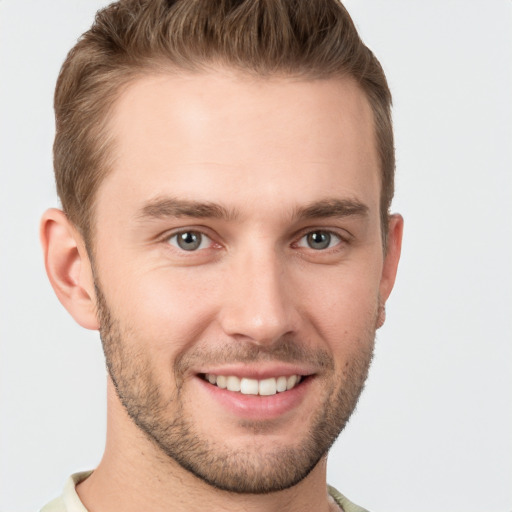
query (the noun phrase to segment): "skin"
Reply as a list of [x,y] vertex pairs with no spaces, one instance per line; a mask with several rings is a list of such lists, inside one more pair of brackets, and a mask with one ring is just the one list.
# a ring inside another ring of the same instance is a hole
[[[383,250],[379,211],[380,181],[371,110],[360,88],[350,79],[305,81],[282,78],[256,79],[220,69],[209,73],[192,75],[159,74],[138,79],[120,95],[109,127],[116,143],[113,169],[100,186],[96,202],[93,262],[79,234],[60,210],[48,210],[43,219],[41,232],[48,274],[59,299],[81,326],[100,330],[109,366],[107,442],[104,457],[92,476],[76,488],[89,511],[171,510],[324,511],[337,509],[326,493],[326,450],[347,421],[363,385],[372,354],[375,330],[384,322],[383,306],[393,287],[400,251],[403,221],[398,214],[390,217],[387,251]],[[240,464],[240,452],[247,466],[233,466],[233,475],[244,469],[254,482],[266,472],[277,470],[286,453],[300,454],[297,464],[312,466],[293,481],[282,481],[283,490],[264,494],[229,492],[230,479],[218,490],[203,476],[197,477],[165,453],[166,427],[179,418],[199,441],[208,443],[211,455],[226,455],[230,464]],[[246,416],[218,401],[198,374],[232,372],[292,372],[309,375],[299,399],[278,415]],[[301,457],[324,416],[330,421],[323,445],[316,444],[316,457]],[[177,245],[176,232],[192,232],[204,235],[200,248],[186,252]],[[324,249],[312,248],[307,235],[329,233],[330,245]],[[191,203],[217,207],[206,214],[190,209]],[[141,429],[154,419],[153,437]],[[149,395],[154,398],[154,408],[144,414]]]

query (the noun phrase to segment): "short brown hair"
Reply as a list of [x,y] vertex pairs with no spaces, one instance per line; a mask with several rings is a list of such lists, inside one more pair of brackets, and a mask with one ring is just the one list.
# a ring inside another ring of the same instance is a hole
[[338,0],[120,0],[99,11],[92,26],[69,53],[59,75],[55,95],[56,133],[54,145],[54,166],[58,193],[65,212],[87,241],[91,241],[95,198],[98,187],[111,166],[112,149],[106,128],[109,110],[125,85],[144,73],[168,67],[188,71],[200,71],[220,65],[263,76],[277,74],[308,79],[348,76],[356,80],[368,98],[374,115],[376,143],[381,167],[381,194],[380,205],[383,236],[385,240],[389,210],[394,191],[394,173],[395,163],[391,111],[391,96],[384,73],[377,59],[361,40],[347,11]]

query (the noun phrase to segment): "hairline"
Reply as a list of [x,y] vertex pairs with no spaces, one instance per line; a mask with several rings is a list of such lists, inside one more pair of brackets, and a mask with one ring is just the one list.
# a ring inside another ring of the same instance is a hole
[[188,62],[179,65],[166,57],[157,55],[141,63],[135,63],[129,67],[121,68],[117,75],[119,82],[110,95],[104,96],[95,141],[102,139],[105,141],[99,159],[99,180],[92,192],[92,199],[86,211],[87,221],[84,228],[71,219],[72,223],[82,236],[88,251],[94,252],[94,242],[96,227],[96,205],[99,191],[104,181],[112,171],[116,158],[115,154],[116,142],[113,132],[109,114],[115,110],[124,92],[137,82],[148,78],[169,75],[178,77],[223,74],[239,79],[246,79],[270,81],[278,81],[282,80],[312,82],[320,80],[351,80],[363,95],[370,108],[372,117],[372,128],[374,149],[377,158],[379,179],[379,210],[382,244],[385,253],[387,246],[388,223],[390,216],[386,206],[386,214],[384,215],[383,195],[384,183],[384,172],[377,132],[377,113],[369,94],[355,76],[348,71],[343,69],[328,73],[321,73],[314,69],[305,69],[296,70],[276,69],[265,72],[243,65],[237,66],[220,60],[216,61],[211,60]]

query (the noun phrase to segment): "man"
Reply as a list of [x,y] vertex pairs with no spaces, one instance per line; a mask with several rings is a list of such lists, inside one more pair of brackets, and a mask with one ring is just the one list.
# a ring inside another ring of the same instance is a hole
[[360,40],[347,12],[336,0],[292,1],[203,1],[122,0],[99,12],[94,25],[70,52],[59,77],[55,98],[57,129],[54,152],[57,187],[64,211],[49,209],[42,218],[41,233],[48,276],[60,301],[81,326],[100,331],[109,374],[107,441],[104,456],[94,472],[73,475],[61,497],[44,507],[43,511],[187,511],[212,510],[293,511],[363,510],[326,484],[326,455],[348,420],[363,388],[372,356],[375,332],[385,321],[385,303],[393,287],[400,251],[403,219],[388,213],[393,193],[394,156],[389,91],[380,64]]

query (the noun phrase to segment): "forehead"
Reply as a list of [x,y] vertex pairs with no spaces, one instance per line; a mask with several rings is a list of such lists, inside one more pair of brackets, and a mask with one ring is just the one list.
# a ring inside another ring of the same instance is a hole
[[132,208],[140,208],[143,202],[164,195],[180,196],[186,199],[229,203],[229,207],[241,209],[259,199],[265,199],[270,206],[294,207],[327,196],[340,196],[364,200],[377,208],[380,187],[379,170],[371,109],[365,96],[353,80],[342,78],[315,80],[302,80],[286,78],[258,78],[221,71],[201,74],[157,74],[137,79],[124,90],[116,103],[108,128],[114,140],[114,166],[99,190],[97,205],[113,199]]

